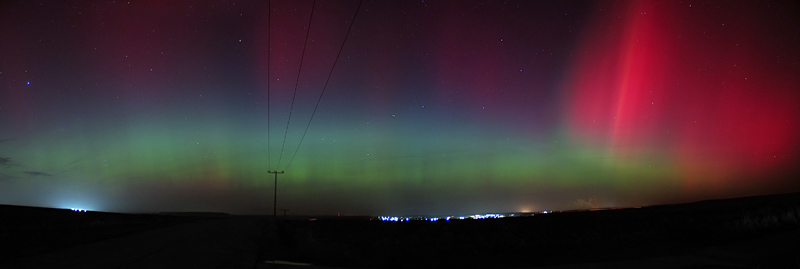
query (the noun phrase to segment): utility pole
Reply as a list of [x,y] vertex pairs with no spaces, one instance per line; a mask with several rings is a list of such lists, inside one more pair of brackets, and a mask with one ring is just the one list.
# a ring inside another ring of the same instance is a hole
[[276,212],[277,212],[277,175],[280,174],[284,174],[284,171],[280,171],[280,172],[276,170],[277,171],[268,171],[268,173],[272,173],[275,174],[274,181],[274,194],[273,213],[273,217],[275,217],[277,216]]

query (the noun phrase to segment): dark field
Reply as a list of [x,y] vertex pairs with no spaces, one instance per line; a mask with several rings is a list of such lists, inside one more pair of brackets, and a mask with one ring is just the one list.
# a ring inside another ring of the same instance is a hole
[[[644,259],[653,257],[691,255],[705,249],[757,241],[765,246],[753,246],[754,254],[732,262],[746,267],[775,268],[800,268],[800,242],[782,242],[782,235],[796,234],[800,225],[800,194],[791,194],[693,203],[689,204],[588,212],[566,212],[520,218],[426,222],[422,221],[406,223],[329,219],[313,221],[301,220],[279,220],[279,241],[278,260],[301,261],[340,267],[417,267],[421,266],[485,268],[512,267],[532,267],[612,261]],[[268,259],[274,256],[268,251],[264,257]]]
[[148,214],[124,214],[100,212],[76,212],[66,209],[58,209],[18,206],[0,205],[0,265],[7,261],[12,261],[18,258],[43,253],[76,245],[84,244],[144,231],[153,228],[190,221],[195,218]]
[[[358,218],[321,218],[313,222],[303,218],[285,218],[273,220],[269,218],[200,214],[169,215],[155,214],[123,214],[92,212],[80,213],[64,210],[0,205],[0,267],[5,268],[28,260],[49,259],[66,250],[124,238],[148,238],[134,236],[169,229],[164,227],[201,227],[191,223],[207,223],[208,227],[232,227],[214,230],[203,228],[180,238],[199,238],[203,231],[214,231],[218,239],[238,229],[237,236],[242,236],[245,229],[253,230],[231,244],[257,244],[247,250],[252,252],[244,261],[224,268],[260,268],[273,267],[263,262],[274,259],[333,267],[366,268],[386,267],[399,268],[411,267],[514,268],[606,263],[608,268],[619,267],[613,263],[654,259],[661,257],[690,257],[687,262],[668,264],[660,267],[709,267],[709,263],[697,263],[695,258],[714,258],[710,267],[739,268],[800,268],[800,194],[786,194],[653,207],[585,212],[565,212],[521,218],[400,223],[363,220]],[[143,268],[168,261],[173,267],[189,257],[209,254],[162,255],[156,260],[142,260],[157,255],[145,253],[121,264],[131,268]],[[173,249],[186,249],[180,244],[219,244],[219,239],[199,240],[177,239],[169,243]],[[95,263],[103,266],[82,263],[78,268],[106,268],[109,263]],[[93,259],[91,252],[78,259]],[[146,244],[131,239],[131,245]],[[106,251],[102,248],[86,248],[95,251]],[[636,263],[626,268],[643,267]],[[247,222],[260,225],[245,226]]]

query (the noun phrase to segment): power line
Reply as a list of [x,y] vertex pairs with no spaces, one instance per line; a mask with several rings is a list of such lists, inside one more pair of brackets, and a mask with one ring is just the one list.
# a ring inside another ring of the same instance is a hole
[[268,112],[267,110],[268,122],[268,143],[267,147],[268,155],[268,171],[271,166],[271,154],[270,131],[270,66],[271,44],[271,0],[268,0],[268,31],[267,36],[268,40],[267,61],[267,106]]
[[332,66],[321,93],[317,101],[311,116],[299,143],[289,163],[286,168],[287,169],[289,168],[297,154],[302,143],[306,135],[315,114],[321,101],[331,77],[342,51],[353,25],[362,4],[363,0],[360,0],[358,6],[349,26],[344,39],[337,54],[337,56]]
[[312,4],[312,8],[310,16],[303,48],[301,56],[301,59],[297,74],[295,86],[292,101],[290,107],[290,111],[286,127],[285,132],[278,163],[276,169],[280,166],[280,164],[285,146],[286,139],[288,132],[289,125],[290,123],[293,110],[293,106],[295,101],[300,75],[302,68],[303,63],[309,35],[310,31],[310,28],[313,17],[315,6],[316,0],[314,0]]

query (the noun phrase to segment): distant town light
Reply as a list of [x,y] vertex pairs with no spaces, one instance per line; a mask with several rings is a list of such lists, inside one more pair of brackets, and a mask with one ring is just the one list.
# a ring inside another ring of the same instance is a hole
[[[442,219],[449,221],[452,219],[456,218],[460,220],[469,219],[495,219],[504,218],[507,216],[502,214],[488,213],[490,214],[479,214],[464,216],[450,216],[436,217],[414,216],[405,217],[391,216],[377,216],[377,219],[381,221],[401,222],[418,221],[425,221],[436,222]],[[511,214],[512,217],[518,215]]]

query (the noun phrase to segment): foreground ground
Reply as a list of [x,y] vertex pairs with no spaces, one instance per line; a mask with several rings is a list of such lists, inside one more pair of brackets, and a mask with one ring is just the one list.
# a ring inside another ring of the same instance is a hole
[[[264,219],[249,217],[180,217],[159,216],[165,219],[159,223],[139,224],[150,227],[141,230],[136,227],[118,227],[118,233],[110,236],[93,235],[94,242],[77,242],[66,246],[33,253],[19,257],[11,257],[7,263],[0,262],[1,268],[254,268],[257,262],[258,242]],[[8,240],[3,245],[14,247]]]
[[334,219],[279,221],[277,228],[277,251],[267,246],[264,257],[343,267],[383,267],[404,268],[426,266],[471,268],[512,268],[565,266],[569,268],[595,267],[618,268],[687,268],[800,268],[800,194],[789,194],[632,209],[585,212],[569,212],[522,218],[402,223]]
[[800,193],[637,209],[550,214],[525,218],[510,218],[498,220],[394,223],[351,219],[332,218],[313,221],[303,218],[274,219],[242,216],[196,216],[138,215],[103,213],[81,213],[52,209],[0,206],[0,268],[281,268],[304,267],[309,263],[315,267],[372,268],[406,268],[411,267],[514,268],[544,267],[561,268],[800,268]]

